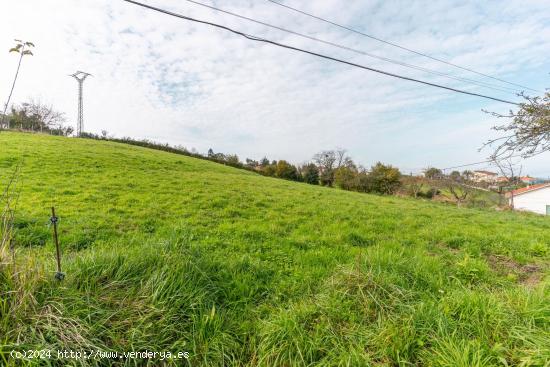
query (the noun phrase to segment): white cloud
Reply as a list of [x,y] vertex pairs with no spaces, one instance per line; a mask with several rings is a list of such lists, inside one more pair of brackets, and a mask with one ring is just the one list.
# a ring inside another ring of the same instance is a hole
[[[18,102],[30,96],[40,96],[72,116],[76,116],[76,82],[67,76],[76,70],[85,70],[95,75],[85,83],[85,122],[87,130],[96,132],[105,129],[119,136],[144,137],[200,149],[238,153],[242,157],[259,158],[264,155],[298,162],[306,160],[318,150],[338,146],[347,147],[357,160],[366,164],[379,160],[406,167],[421,167],[433,164],[444,166],[483,159],[487,154],[476,150],[491,134],[493,119],[481,112],[481,108],[505,111],[508,106],[418,85],[243,39],[229,33],[152,12],[121,1],[47,0],[23,0],[0,3],[0,47],[10,48],[13,38],[29,39],[37,44],[35,56],[24,61],[14,98]],[[550,16],[540,1],[507,0],[495,6],[488,2],[362,1],[328,1],[302,2],[288,0],[288,4],[450,61],[541,89],[548,85],[550,37]],[[215,2],[219,7],[308,34],[369,52],[474,79],[479,77],[289,12],[269,2],[237,0],[232,2]],[[510,99],[512,95],[465,85],[334,48],[208,10],[183,1],[143,0],[148,3],[192,16],[221,23],[251,33],[382,69]],[[13,55],[0,52],[0,84],[6,94],[16,61]],[[550,174],[544,157],[525,162],[532,174]],[[499,83],[485,78],[484,82]]]

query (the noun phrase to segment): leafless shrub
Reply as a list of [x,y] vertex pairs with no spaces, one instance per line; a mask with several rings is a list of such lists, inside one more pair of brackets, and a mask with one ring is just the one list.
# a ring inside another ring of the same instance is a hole
[[[513,158],[509,157],[505,158],[500,158],[493,156],[492,161],[499,170],[504,180],[498,184],[501,205],[505,196],[504,187],[509,186],[514,187],[521,183],[522,167],[518,162],[514,162]],[[513,189],[510,193],[510,206],[513,210],[514,206],[514,202]]]

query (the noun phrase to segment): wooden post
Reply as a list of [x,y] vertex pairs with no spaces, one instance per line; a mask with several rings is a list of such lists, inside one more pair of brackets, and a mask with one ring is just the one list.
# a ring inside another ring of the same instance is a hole
[[52,206],[52,217],[50,218],[51,222],[53,225],[53,237],[56,248],[57,270],[55,277],[58,280],[63,280],[65,275],[61,270],[61,256],[59,242],[58,238],[57,223],[58,219],[56,216],[55,211],[55,207]]

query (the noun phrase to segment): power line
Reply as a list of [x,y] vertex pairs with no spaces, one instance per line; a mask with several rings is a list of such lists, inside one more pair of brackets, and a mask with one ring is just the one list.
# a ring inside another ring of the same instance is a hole
[[519,105],[518,103],[513,102],[481,94],[466,91],[442,85],[408,77],[384,71],[379,69],[373,68],[347,61],[330,56],[314,52],[262,38],[247,34],[219,24],[193,18],[159,8],[132,0],[122,0],[151,10],[152,10],[172,16],[194,22],[208,25],[234,33],[250,40],[269,44],[307,54],[352,66],[366,70],[382,74],[393,77],[439,88],[459,93],[488,99],[508,104]]
[[380,60],[432,74],[460,81],[467,82],[483,87],[504,92],[517,94],[517,90],[509,87],[495,85],[467,78],[454,76],[449,74],[418,66],[370,53],[330,41],[325,40],[278,26],[274,25],[248,17],[226,10],[193,0],[184,0],[188,2],[207,8],[258,24],[294,35],[317,42],[349,51]]
[[466,167],[479,165],[482,164],[494,162],[491,160],[484,160],[486,161],[474,162],[475,163],[464,164],[456,166],[444,168],[440,169],[443,171],[460,168]]
[[[483,161],[466,164],[464,164],[452,167],[449,167],[441,169],[442,171],[459,168],[478,165],[487,163],[491,163],[494,164],[496,160],[490,159],[489,160],[485,160]],[[523,154],[512,155],[504,158],[507,158],[505,159],[516,158],[520,158],[527,159],[539,154],[544,153],[544,151],[540,151],[538,152],[537,152],[533,155],[525,157]]]
[[470,68],[464,67],[429,55],[400,45],[374,36],[337,23],[290,6],[286,5],[274,0],[266,0],[272,3],[321,21],[349,31],[369,38],[407,51],[451,66],[474,73],[478,75],[522,88],[528,89],[532,91],[541,92],[526,86],[507,81],[487,74],[476,71]]

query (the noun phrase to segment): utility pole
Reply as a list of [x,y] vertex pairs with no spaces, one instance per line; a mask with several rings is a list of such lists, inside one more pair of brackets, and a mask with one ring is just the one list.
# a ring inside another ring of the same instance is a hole
[[86,78],[92,75],[86,72],[78,71],[70,76],[76,79],[78,83],[78,106],[77,129],[77,136],[80,137],[83,130],[83,84]]

